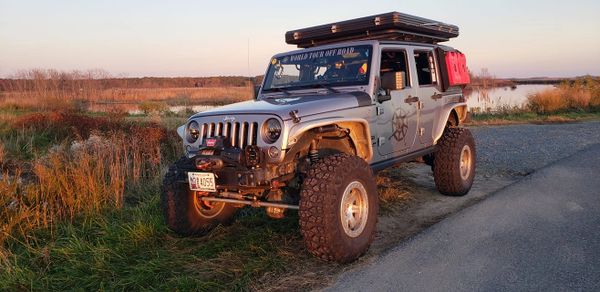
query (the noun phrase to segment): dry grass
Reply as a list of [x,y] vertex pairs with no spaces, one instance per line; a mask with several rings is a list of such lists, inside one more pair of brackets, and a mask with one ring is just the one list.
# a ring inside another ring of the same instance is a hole
[[600,79],[592,77],[578,80],[573,83],[565,83],[553,89],[546,90],[528,96],[528,106],[531,111],[538,113],[553,113],[562,111],[577,110],[581,111],[594,110],[600,107]]
[[148,101],[146,100],[162,101],[175,100],[179,102],[186,102],[190,104],[224,104],[247,100],[252,97],[252,89],[249,87],[226,87],[222,88],[150,88],[108,89],[103,91],[97,98],[97,100],[106,101],[133,102]]
[[188,104],[221,105],[251,99],[253,90],[251,86],[233,87],[196,87],[174,88],[145,88],[111,87],[105,72],[96,70],[84,72],[62,72],[54,70],[31,70],[19,73],[4,92],[0,92],[0,108],[9,109],[27,109],[60,110],[73,109],[78,110],[90,103],[137,103],[145,101],[165,101],[170,104]]
[[85,107],[86,103],[128,103],[153,102],[162,101],[169,104],[176,105],[185,104],[222,105],[251,99],[252,91],[249,87],[228,87],[226,88],[147,88],[111,89],[99,90],[83,95],[78,94],[78,92],[58,90],[24,91],[0,93],[0,108],[11,109],[27,109],[60,110],[73,109],[78,110]]
[[385,211],[392,206],[396,206],[400,203],[406,203],[412,199],[411,193],[415,190],[414,189],[405,176],[406,175],[403,171],[403,166],[399,167],[391,168],[380,172],[376,177],[376,181],[378,189],[379,200],[383,210]]
[[4,144],[1,140],[0,143],[0,166],[4,164],[4,162],[6,155],[6,151],[5,149]]
[[30,233],[39,228],[52,228],[56,222],[72,220],[81,215],[98,213],[104,208],[122,208],[124,200],[124,193],[127,188],[134,188],[142,182],[150,180],[160,180],[165,146],[174,149],[171,141],[178,141],[165,128],[152,124],[141,126],[100,118],[93,118],[81,115],[61,113],[37,113],[23,116],[10,121],[14,135],[21,136],[33,135],[40,132],[51,132],[62,143],[51,147],[47,153],[28,163],[22,161],[13,165],[32,165],[25,170],[18,168],[5,170],[0,179],[0,246],[4,246],[6,241],[10,238],[20,241],[27,242],[31,240]]
[[568,103],[562,97],[562,90],[558,89],[548,89],[532,95],[528,96],[528,102],[530,106],[534,111],[539,112],[554,112],[560,109],[564,109]]

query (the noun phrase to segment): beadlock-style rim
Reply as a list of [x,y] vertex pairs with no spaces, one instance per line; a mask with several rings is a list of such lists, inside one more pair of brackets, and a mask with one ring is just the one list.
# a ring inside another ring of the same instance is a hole
[[361,235],[367,223],[368,211],[368,198],[366,190],[362,183],[358,181],[353,181],[345,188],[340,207],[340,219],[345,233],[350,237],[354,238]]
[[466,181],[469,177],[471,172],[472,164],[472,156],[471,149],[469,145],[464,145],[461,151],[460,160],[460,172],[461,178]]

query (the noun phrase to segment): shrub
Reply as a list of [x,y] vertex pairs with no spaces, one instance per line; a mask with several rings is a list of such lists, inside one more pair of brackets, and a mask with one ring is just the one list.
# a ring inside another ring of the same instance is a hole
[[573,82],[562,84],[555,88],[536,93],[528,96],[528,108],[537,113],[553,113],[561,111],[572,110],[580,111],[597,110],[600,105],[600,80],[589,77],[588,78],[578,79]]
[[81,138],[85,139],[89,137],[90,133],[95,130],[100,131],[123,130],[127,125],[117,118],[92,117],[87,115],[70,112],[44,112],[42,113],[33,113],[20,116],[14,120],[12,124],[14,129],[24,129],[33,132],[38,132],[47,131],[55,135],[57,139],[74,138]]
[[[40,131],[61,133],[60,143],[50,148],[47,153],[24,165],[30,164],[27,170],[13,169],[0,175],[0,263],[3,255],[7,255],[2,249],[9,238],[15,238],[24,243],[29,242],[31,231],[40,228],[52,228],[55,222],[73,219],[81,215],[98,213],[105,208],[119,208],[123,206],[126,192],[134,193],[137,189],[160,180],[163,166],[181,154],[179,141],[175,133],[155,124],[132,124],[70,114],[31,114],[17,119],[14,123],[19,124],[29,130],[20,132],[25,136]],[[70,135],[60,128],[63,124],[78,134]]]
[[548,89],[528,96],[528,105],[531,110],[538,113],[543,113],[554,112],[566,108],[567,104],[562,95],[562,90],[558,89]]
[[155,101],[142,101],[139,105],[139,109],[146,115],[150,114],[161,113],[167,112],[169,108],[167,104],[163,102]]

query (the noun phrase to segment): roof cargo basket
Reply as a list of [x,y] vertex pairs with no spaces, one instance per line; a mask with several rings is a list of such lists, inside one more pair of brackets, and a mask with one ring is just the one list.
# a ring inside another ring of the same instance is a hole
[[434,44],[446,41],[459,35],[459,29],[457,26],[397,12],[391,12],[389,13],[381,14],[301,29],[285,32],[286,43],[296,45],[300,48],[306,48],[321,45],[347,41],[362,40],[393,40],[417,42]]

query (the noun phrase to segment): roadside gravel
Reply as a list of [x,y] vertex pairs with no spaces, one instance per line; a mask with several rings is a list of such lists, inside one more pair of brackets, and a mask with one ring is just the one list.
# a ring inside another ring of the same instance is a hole
[[409,163],[381,172],[377,177],[380,197],[390,201],[381,201],[382,208],[378,220],[376,238],[367,255],[351,265],[346,266],[321,262],[310,257],[290,267],[289,271],[276,275],[264,275],[252,289],[273,291],[286,290],[309,290],[324,287],[334,282],[336,277],[342,272],[362,267],[405,240],[454,213],[487,198],[495,192],[520,180],[525,176],[558,160],[572,155],[594,144],[600,144],[600,121],[568,124],[489,126],[470,127],[475,137],[478,157],[476,175],[473,187],[468,195],[463,197],[449,197],[440,195],[435,187],[430,166],[423,164]]
[[576,153],[594,144],[600,143],[600,121],[592,121],[569,124],[556,124],[540,125],[528,124],[524,125],[472,127],[471,129],[475,137],[477,148],[478,163],[477,174],[484,177],[499,176],[524,176],[553,162]]

